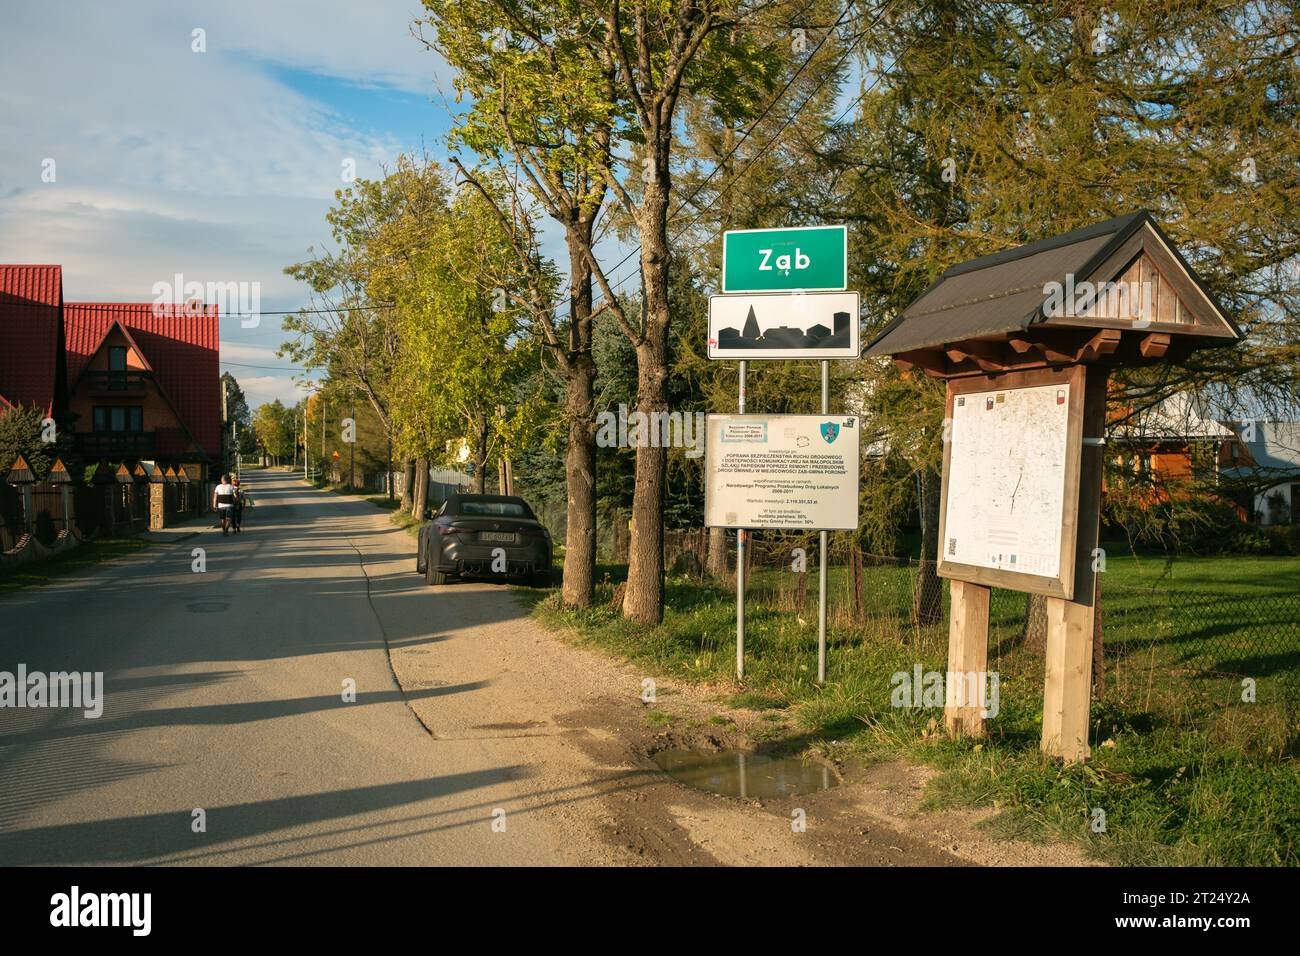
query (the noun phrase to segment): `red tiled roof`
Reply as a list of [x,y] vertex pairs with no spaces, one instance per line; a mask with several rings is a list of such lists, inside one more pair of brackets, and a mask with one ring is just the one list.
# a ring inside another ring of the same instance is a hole
[[68,358],[68,382],[74,385],[115,321],[120,323],[153,368],[154,380],[176,408],[182,422],[209,457],[220,456],[221,406],[219,360],[219,317],[216,305],[194,309],[181,305],[154,306],[150,303],[65,303],[64,310]]
[[70,383],[75,385],[77,376],[79,376],[93,356],[101,347],[104,341],[115,328],[122,333],[131,349],[135,351],[144,362],[144,371],[153,372],[153,367],[147,356],[131,334],[129,329],[113,314],[103,328],[97,339],[89,349],[89,354],[84,355],[79,352],[72,360],[69,365],[70,370],[75,363],[76,370],[75,375],[70,379]]
[[58,374],[62,361],[62,331],[59,312],[62,301],[62,279],[60,265],[0,265],[0,392],[11,405],[33,405],[52,415],[58,394]]

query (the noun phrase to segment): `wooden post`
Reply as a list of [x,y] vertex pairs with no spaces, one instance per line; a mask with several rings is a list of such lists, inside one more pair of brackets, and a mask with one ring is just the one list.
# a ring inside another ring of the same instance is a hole
[[1104,365],[1087,365],[1086,370],[1083,427],[1084,442],[1081,459],[1073,599],[1047,598],[1047,641],[1041,750],[1069,762],[1085,761],[1091,754],[1088,739],[1092,683],[1096,593],[1094,554],[1098,542],[1104,446],[1099,443],[1105,432],[1105,407],[1108,370]]
[[985,720],[979,695],[972,699],[970,691],[985,685],[987,665],[990,587],[954,579],[950,581],[951,602],[947,681],[944,723],[950,737],[983,737],[985,732]]

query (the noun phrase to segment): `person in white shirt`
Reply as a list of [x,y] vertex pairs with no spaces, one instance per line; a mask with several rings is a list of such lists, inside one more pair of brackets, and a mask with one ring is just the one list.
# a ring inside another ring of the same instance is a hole
[[233,515],[235,503],[235,487],[230,483],[229,475],[223,474],[213,493],[213,506],[218,511],[223,537],[228,534]]

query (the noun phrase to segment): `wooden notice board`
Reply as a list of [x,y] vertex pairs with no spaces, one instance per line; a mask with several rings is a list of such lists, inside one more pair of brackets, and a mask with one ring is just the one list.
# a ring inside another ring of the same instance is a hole
[[1084,401],[1084,368],[1078,365],[1060,369],[1040,369],[954,379],[948,381],[939,530],[939,577],[1051,596],[1071,600],[1074,592]]

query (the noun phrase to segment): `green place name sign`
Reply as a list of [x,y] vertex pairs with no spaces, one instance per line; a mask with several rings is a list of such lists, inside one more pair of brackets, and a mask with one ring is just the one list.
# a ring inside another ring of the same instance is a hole
[[727,293],[805,290],[810,291],[841,291],[847,288],[847,228],[841,225],[729,231],[724,233],[722,292]]

